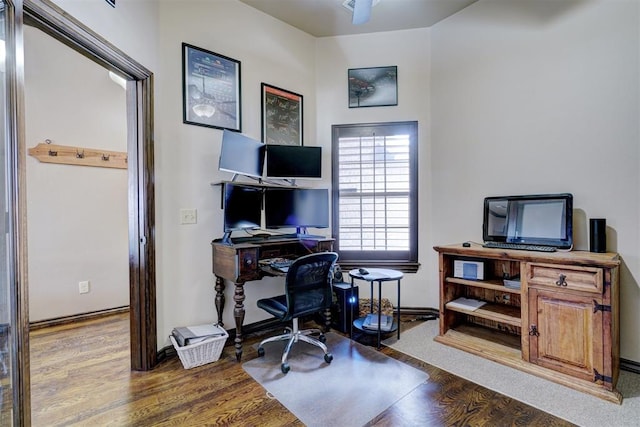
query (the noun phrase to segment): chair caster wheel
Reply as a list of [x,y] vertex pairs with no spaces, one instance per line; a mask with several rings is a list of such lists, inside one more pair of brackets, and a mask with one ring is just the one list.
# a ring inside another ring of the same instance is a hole
[[259,357],[263,357],[265,355],[265,351],[263,347],[259,347],[257,350],[257,352]]
[[289,372],[290,368],[289,364],[287,363],[283,363],[281,366],[281,372],[282,370],[283,374],[287,374]]
[[330,353],[328,353],[324,355],[324,359],[326,363],[330,364],[333,359],[333,355]]
[[320,342],[325,343],[326,341],[326,336],[324,334],[320,334],[318,338]]

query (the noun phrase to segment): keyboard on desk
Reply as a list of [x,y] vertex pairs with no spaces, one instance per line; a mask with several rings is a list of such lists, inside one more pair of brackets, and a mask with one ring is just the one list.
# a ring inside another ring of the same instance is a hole
[[525,244],[508,243],[502,242],[485,242],[482,246],[486,248],[505,249],[523,250],[543,252],[555,252],[557,249],[551,246],[531,245]]

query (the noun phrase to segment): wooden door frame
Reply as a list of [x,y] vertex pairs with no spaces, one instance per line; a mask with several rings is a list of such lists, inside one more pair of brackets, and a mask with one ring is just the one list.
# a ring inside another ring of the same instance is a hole
[[[128,186],[129,250],[131,370],[150,371],[157,363],[157,337],[155,263],[154,154],[153,127],[153,74],[141,65],[60,8],[48,0],[23,0],[24,24],[34,26],[107,69],[125,77],[127,81],[126,93],[127,117]],[[25,256],[20,262],[26,267],[27,261]],[[25,288],[22,298],[27,299]]]

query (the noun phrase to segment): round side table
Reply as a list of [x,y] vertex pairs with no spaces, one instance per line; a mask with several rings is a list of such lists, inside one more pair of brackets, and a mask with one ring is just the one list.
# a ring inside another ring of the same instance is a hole
[[[381,297],[382,282],[386,282],[397,281],[397,307],[396,314],[397,324],[392,326],[397,327],[397,338],[400,339],[400,285],[403,273],[397,270],[377,268],[367,268],[367,274],[360,273],[359,269],[353,269],[348,272],[351,279],[351,289],[354,285],[354,279],[363,280],[370,283],[371,301],[370,311],[373,313],[373,301],[374,297],[373,290],[373,286],[377,281],[378,287],[378,318],[380,321],[382,295]],[[380,349],[382,332],[381,327],[381,322],[378,320],[377,339],[377,348]],[[361,322],[361,319],[355,319],[351,323],[350,337],[353,337],[353,325],[357,322]],[[364,330],[358,323],[358,328]],[[354,318],[353,312],[351,318]]]

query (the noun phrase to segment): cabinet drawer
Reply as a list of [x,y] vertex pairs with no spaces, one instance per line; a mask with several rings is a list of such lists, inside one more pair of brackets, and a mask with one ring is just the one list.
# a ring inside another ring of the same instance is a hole
[[531,263],[526,265],[526,274],[528,286],[541,286],[589,292],[601,294],[603,291],[603,270],[600,268]]
[[258,248],[248,248],[244,249],[238,250],[238,267],[239,269],[238,276],[246,279],[257,276],[258,262]]

